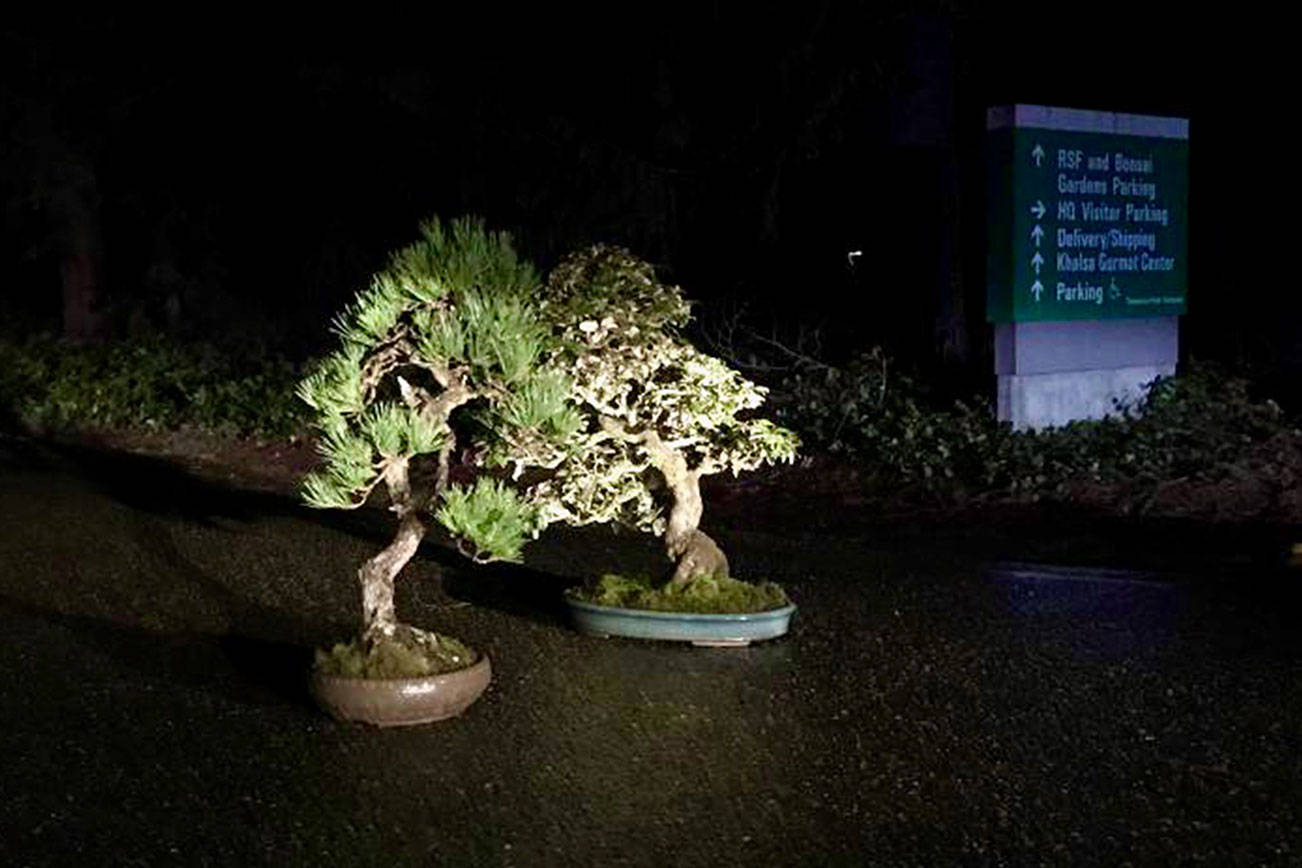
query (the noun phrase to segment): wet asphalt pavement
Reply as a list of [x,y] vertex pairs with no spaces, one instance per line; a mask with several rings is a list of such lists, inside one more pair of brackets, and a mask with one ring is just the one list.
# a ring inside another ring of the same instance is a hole
[[[1100,533],[965,529],[824,534],[712,525],[739,575],[781,580],[800,606],[788,637],[738,650],[580,637],[566,626],[557,595],[577,575],[654,561],[654,548],[628,535],[561,533],[535,544],[525,568],[473,569],[436,541],[426,545],[401,582],[398,611],[409,622],[458,636],[491,655],[495,682],[462,718],[424,727],[383,731],[333,722],[313,706],[304,689],[312,646],[347,637],[354,627],[353,569],[386,541],[384,514],[319,514],[273,496],[223,490],[155,462],[62,450],[0,440],[0,857],[6,865],[618,866],[839,865],[1302,865],[1302,633],[1302,573],[1253,548],[1280,535],[1235,534],[1190,527],[1145,546],[1141,532],[1121,544]],[[1144,570],[1125,569],[1133,550]]]

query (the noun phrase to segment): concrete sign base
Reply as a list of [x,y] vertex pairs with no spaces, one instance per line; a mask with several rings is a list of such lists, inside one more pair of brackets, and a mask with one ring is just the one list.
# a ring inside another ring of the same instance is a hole
[[1143,398],[1146,386],[1159,376],[1173,376],[1178,355],[1178,320],[1176,316],[1133,319],[1006,323],[996,324],[995,343],[998,419],[1010,421],[1016,429],[1035,429],[1063,425],[1073,420],[1096,419],[1116,412],[1116,402],[1135,402]]

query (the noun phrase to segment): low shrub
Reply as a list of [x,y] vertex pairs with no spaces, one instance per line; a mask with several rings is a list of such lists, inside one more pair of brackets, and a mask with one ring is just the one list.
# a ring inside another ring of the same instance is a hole
[[997,421],[990,401],[980,398],[941,406],[917,379],[899,370],[878,348],[839,368],[814,364],[801,365],[774,387],[771,399],[780,422],[797,431],[807,445],[850,460],[877,486],[921,491],[949,499],[976,496],[1009,496],[1033,499],[1066,495],[1080,481],[1133,486],[1182,479],[1213,481],[1235,474],[1254,448],[1281,438],[1302,439],[1276,403],[1253,396],[1249,382],[1210,364],[1192,364],[1185,373],[1153,382],[1143,400],[1101,420],[1076,422],[1051,429],[1017,432]]
[[284,358],[264,353],[236,353],[206,344],[178,344],[153,334],[127,342],[82,346],[68,345],[48,336],[36,336],[20,342],[0,342],[0,416],[27,428],[63,430],[97,427],[160,430],[191,426],[218,433],[269,438],[290,437],[305,430],[305,409],[293,393],[302,368]]

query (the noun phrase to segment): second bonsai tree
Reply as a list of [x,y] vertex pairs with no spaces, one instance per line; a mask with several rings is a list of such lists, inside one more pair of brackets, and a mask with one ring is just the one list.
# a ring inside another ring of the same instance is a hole
[[[797,436],[767,420],[746,415],[763,402],[765,391],[719,360],[699,351],[679,333],[690,319],[690,307],[678,288],[658,282],[652,266],[618,247],[598,245],[568,256],[550,275],[538,298],[539,315],[553,331],[546,365],[570,377],[572,399],[582,419],[564,461],[527,493],[545,522],[560,521],[574,525],[611,522],[660,535],[672,566],[667,585],[672,592],[701,579],[717,584],[730,578],[725,553],[700,527],[703,511],[700,481],[705,476],[729,470],[734,474],[775,461],[791,461],[797,445]],[[607,597],[620,590],[607,584]],[[642,590],[624,585],[636,597]]]

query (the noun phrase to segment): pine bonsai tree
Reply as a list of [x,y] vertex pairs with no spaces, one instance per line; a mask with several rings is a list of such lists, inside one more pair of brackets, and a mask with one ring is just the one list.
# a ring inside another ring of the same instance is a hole
[[[679,586],[701,576],[728,577],[727,557],[699,527],[703,512],[700,478],[717,472],[750,470],[769,462],[793,459],[798,440],[793,433],[766,420],[742,416],[763,402],[765,391],[716,358],[698,351],[678,333],[690,319],[690,307],[678,288],[657,282],[653,267],[620,248],[600,244],[567,257],[551,274],[539,295],[539,313],[551,325],[557,346],[548,353],[547,366],[572,377],[572,394],[584,421],[566,460],[528,493],[544,522],[561,521],[575,525],[613,521],[662,536],[667,555],[675,565],[670,582]],[[654,495],[661,485],[668,493],[667,516]]]
[[[394,604],[395,576],[416,552],[432,518],[450,530],[463,552],[479,561],[519,559],[522,543],[542,530],[545,517],[509,483],[483,474],[469,487],[448,482],[453,451],[468,446],[499,461],[508,454],[519,466],[553,466],[565,457],[562,445],[574,437],[581,420],[568,403],[571,385],[564,373],[540,362],[549,337],[528,299],[539,283],[533,268],[518,258],[507,235],[487,232],[479,221],[464,219],[445,226],[436,219],[423,223],[418,241],[392,254],[386,266],[334,322],[342,345],[299,385],[298,395],[314,409],[325,465],[307,476],[301,489],[307,504],[321,508],[356,509],[382,482],[399,526],[393,542],[359,568],[362,604],[361,652],[373,661],[394,656],[393,645],[401,646],[400,658],[427,657],[432,671],[469,665],[463,645],[398,622]],[[413,461],[433,463],[432,483],[413,491]]]

